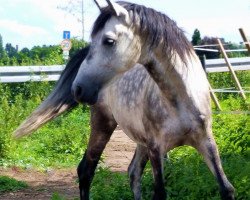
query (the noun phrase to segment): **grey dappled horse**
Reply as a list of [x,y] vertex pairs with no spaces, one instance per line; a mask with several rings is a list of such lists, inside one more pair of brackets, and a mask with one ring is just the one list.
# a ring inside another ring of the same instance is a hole
[[208,166],[217,179],[223,199],[234,199],[234,190],[223,171],[216,144],[212,134],[212,126],[210,102],[209,85],[199,60],[195,54],[193,49],[180,28],[167,16],[152,9],[136,4],[125,2],[112,3],[107,0],[109,6],[101,9],[101,13],[95,21],[91,36],[91,43],[89,53],[81,65],[72,86],[72,92],[78,102],[93,104],[98,103],[105,119],[99,120],[109,125],[104,134],[96,136],[95,140],[90,140],[90,145],[80,166],[80,190],[82,199],[88,199],[89,187],[96,164],[117,122],[129,137],[137,143],[137,149],[129,168],[129,173],[131,180],[131,185],[135,199],[141,199],[141,175],[148,158],[151,162],[154,178],[154,190],[153,199],[166,199],[163,176],[163,158],[166,152],[180,145],[189,145],[197,149],[203,156]]
[[220,187],[222,199],[234,199],[234,189],[227,179],[223,171],[211,128],[211,115],[208,85],[206,78],[199,62],[186,38],[176,24],[166,16],[151,9],[139,5],[122,2],[113,5],[108,1],[109,7],[103,8],[95,23],[92,34],[92,43],[90,49],[84,49],[70,61],[52,93],[41,105],[16,131],[16,136],[21,136],[33,131],[46,122],[63,112],[74,107],[77,103],[70,94],[71,86],[75,98],[78,102],[91,104],[91,133],[88,147],[83,158],[78,167],[80,195],[81,199],[89,199],[89,191],[96,167],[104,148],[118,123],[125,133],[138,144],[135,153],[129,168],[130,183],[135,199],[141,199],[141,176],[148,159],[152,163],[155,186],[153,199],[166,199],[163,176],[163,155],[171,149],[181,145],[190,145],[197,149],[204,157],[210,169],[217,179]]

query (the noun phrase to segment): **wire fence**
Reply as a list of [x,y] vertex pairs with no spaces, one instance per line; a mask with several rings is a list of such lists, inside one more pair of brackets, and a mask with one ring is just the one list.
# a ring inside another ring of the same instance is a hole
[[236,115],[250,115],[250,111],[213,111],[212,114],[217,114],[215,115],[219,114],[223,114]]
[[[0,67],[0,83],[11,83],[33,81],[57,81],[65,67],[64,65],[55,65],[53,66],[8,66]],[[224,53],[224,58],[218,59],[205,59],[202,61],[204,69],[207,73],[222,72],[226,72],[230,71],[234,75],[234,71],[241,70],[250,70],[250,57],[232,58],[228,58],[226,54],[228,52],[243,52],[250,51],[249,49],[232,49],[228,50],[223,47],[231,44],[222,44],[218,38],[218,44],[200,45],[193,46],[195,50],[199,51],[212,52],[220,52]],[[220,88],[216,89],[210,88],[210,92],[213,100],[220,111],[212,112],[215,114],[250,114],[250,111],[222,111],[217,98],[214,93],[238,93],[242,95],[246,100],[245,93],[250,94],[250,87],[246,87],[242,88],[241,86],[237,88],[233,87],[229,88]],[[246,46],[250,44],[249,42],[243,42]],[[212,49],[208,47],[216,47],[219,49]]]

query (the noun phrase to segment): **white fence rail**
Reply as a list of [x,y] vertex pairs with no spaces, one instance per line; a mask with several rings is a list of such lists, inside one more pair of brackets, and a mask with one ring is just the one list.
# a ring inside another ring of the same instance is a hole
[[[25,82],[30,81],[57,81],[59,78],[62,71],[64,70],[65,66],[63,65],[53,65],[51,66],[8,66],[0,67],[0,82],[5,83]],[[206,59],[205,64],[206,72],[209,73],[220,72],[224,72],[229,71],[224,59]],[[230,61],[235,71],[242,70],[250,70],[250,57],[244,57],[242,58],[230,58]]]
[[30,81],[57,81],[59,78],[62,71],[64,70],[65,66],[63,65],[53,65],[51,66],[8,66],[0,67],[0,82],[5,83],[25,82]]
[[[220,58],[222,59],[209,59],[205,60],[205,65],[206,71],[207,73],[220,72],[225,72],[229,71],[229,69],[226,63],[224,58]],[[234,71],[250,70],[250,57],[244,57],[240,58],[230,58],[229,60],[231,64],[233,67]]]

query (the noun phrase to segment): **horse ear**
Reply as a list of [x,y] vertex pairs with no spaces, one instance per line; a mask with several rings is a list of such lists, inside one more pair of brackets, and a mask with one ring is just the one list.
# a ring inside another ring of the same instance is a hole
[[111,0],[106,0],[108,4],[116,15],[118,17],[120,17],[124,19],[125,23],[129,24],[130,23],[130,19],[128,11],[123,7],[116,3],[109,1]]
[[102,11],[102,7],[100,5],[97,1],[98,0],[94,0],[95,4],[96,4],[100,11]]

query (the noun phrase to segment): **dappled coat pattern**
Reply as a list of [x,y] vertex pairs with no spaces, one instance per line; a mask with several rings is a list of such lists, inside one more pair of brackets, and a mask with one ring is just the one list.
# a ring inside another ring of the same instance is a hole
[[[92,42],[82,60],[81,66],[73,62],[76,57],[72,60],[72,64],[76,66],[77,74],[73,72],[74,81],[68,81],[72,86],[72,93],[77,102],[91,104],[91,134],[87,150],[78,168],[80,195],[81,199],[89,199],[89,191],[96,167],[102,153],[114,130],[118,124],[129,137],[137,143],[137,148],[129,168],[130,183],[135,199],[141,199],[141,176],[148,159],[151,163],[154,177],[154,188],[153,199],[166,199],[167,195],[164,188],[163,171],[163,159],[166,152],[180,145],[190,145],[197,149],[203,156],[208,166],[218,181],[222,199],[234,199],[234,190],[223,171],[215,142],[212,134],[209,86],[204,72],[198,59],[183,32],[169,17],[152,9],[136,4],[124,2],[112,3],[108,1],[109,6],[101,9],[101,13],[94,25],[92,33]],[[33,117],[39,118],[40,114],[35,114],[15,132],[19,135],[25,134],[23,127],[27,127]],[[44,113],[43,109],[50,110],[50,103],[45,101],[35,113]],[[55,115],[52,111],[51,116],[55,116],[64,111],[56,108]],[[38,127],[39,121],[33,128]],[[57,88],[54,92],[60,92]],[[56,100],[57,103],[63,100]]]
[[[154,178],[154,190],[153,199],[166,199],[163,176],[163,159],[166,152],[180,145],[189,145],[194,147],[203,155],[208,166],[217,179],[220,186],[222,199],[234,199],[233,187],[227,179],[224,173],[213,136],[212,131],[209,85],[199,60],[190,44],[179,27],[167,16],[150,8],[144,6],[126,2],[111,3],[107,0],[108,7],[101,9],[101,13],[94,24],[91,36],[92,41],[88,55],[81,65],[72,86],[72,92],[78,102],[93,104],[98,103],[102,108],[103,113],[108,119],[109,124],[117,123],[131,139],[138,143],[135,155],[129,169],[131,184],[135,199],[141,199],[141,191],[140,180],[143,169],[148,158],[151,162]],[[89,171],[94,159],[98,159],[102,151],[98,145],[98,151],[92,150],[86,152],[84,161],[80,165],[80,195],[82,199],[88,199],[89,188],[92,178],[93,172],[89,173],[82,171],[83,167]],[[90,149],[97,145],[91,143]],[[102,140],[102,147],[105,148],[104,140]]]

